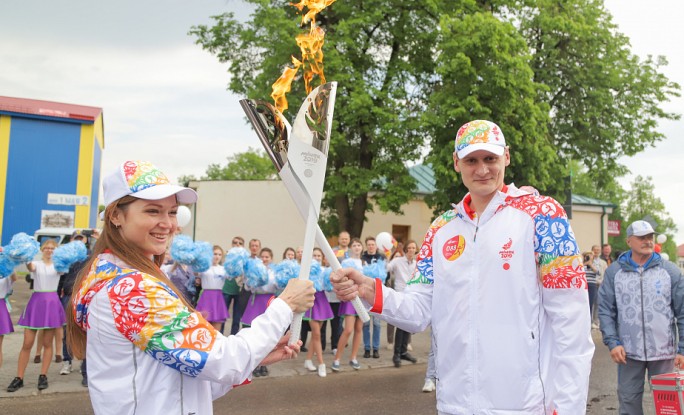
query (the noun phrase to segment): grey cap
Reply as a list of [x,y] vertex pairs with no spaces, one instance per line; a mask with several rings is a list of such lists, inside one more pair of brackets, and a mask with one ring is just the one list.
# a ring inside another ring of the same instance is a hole
[[629,225],[626,232],[628,237],[633,236],[643,236],[656,233],[655,232],[650,223],[642,220],[638,220]]

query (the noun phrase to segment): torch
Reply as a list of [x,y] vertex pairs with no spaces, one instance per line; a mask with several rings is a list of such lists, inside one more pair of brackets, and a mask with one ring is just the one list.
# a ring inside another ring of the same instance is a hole
[[[308,278],[314,239],[323,251],[334,270],[340,270],[341,266],[321,229],[317,224],[322,193],[336,87],[336,83],[332,82],[319,86],[310,93],[298,113],[293,128],[281,113],[272,104],[258,100],[241,100],[240,103],[277,171],[303,219],[307,222],[300,278]],[[366,323],[370,318],[360,299],[357,296],[352,303],[359,317]],[[299,328],[295,317],[290,342],[299,340]]]

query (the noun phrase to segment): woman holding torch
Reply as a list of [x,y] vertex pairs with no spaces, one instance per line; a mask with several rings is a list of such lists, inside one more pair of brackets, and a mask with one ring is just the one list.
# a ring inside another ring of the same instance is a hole
[[127,414],[212,413],[212,401],[236,386],[247,382],[254,367],[296,357],[300,347],[299,343],[288,348],[285,332],[292,319],[293,312],[302,312],[313,305],[314,289],[309,281],[292,281],[264,314],[253,321],[251,328],[240,331],[237,335],[225,337],[193,309],[159,268],[164,258],[164,252],[177,227],[176,214],[179,203],[194,203],[198,197],[193,190],[171,184],[163,173],[149,162],[127,161],[105,178],[103,183],[105,206],[103,231],[95,246],[92,258],[76,280],[68,321],[69,344],[76,358],[83,358],[87,354],[90,395],[95,414]]

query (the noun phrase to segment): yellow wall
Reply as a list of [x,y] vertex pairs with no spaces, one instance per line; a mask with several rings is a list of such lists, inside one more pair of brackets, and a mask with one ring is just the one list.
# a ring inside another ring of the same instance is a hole
[[[76,195],[89,196],[92,204],[98,205],[98,200],[93,200],[92,187],[93,183],[94,159],[95,144],[104,149],[104,140],[102,115],[100,114],[93,124],[83,124],[81,127],[78,172],[76,191]],[[75,215],[74,226],[80,228],[85,228],[89,227],[90,221],[90,206],[75,206]]]
[[[82,196],[89,196],[92,200],[91,188],[92,190],[92,177],[94,158],[94,147],[95,143],[94,128],[93,124],[83,124],[81,127],[78,170],[76,190],[76,194]],[[90,206],[75,206],[75,215],[74,226],[78,228],[85,228],[89,227],[90,219]],[[91,203],[98,203],[91,200]]]
[[4,216],[4,209],[6,186],[8,162],[10,135],[11,117],[4,115],[0,115],[0,238],[2,235],[2,228]]

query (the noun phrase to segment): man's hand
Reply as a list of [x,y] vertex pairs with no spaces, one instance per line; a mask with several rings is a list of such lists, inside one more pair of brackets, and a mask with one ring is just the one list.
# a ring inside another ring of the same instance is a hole
[[[626,354],[623,346],[617,346],[611,350],[610,353],[612,359],[615,363],[620,364],[626,364]],[[684,360],[682,361],[684,364]],[[684,358],[683,356],[682,359],[684,359]]]
[[375,302],[375,283],[373,278],[367,277],[362,274],[357,270],[352,268],[345,268],[331,273],[330,279],[333,285],[335,293],[340,300],[345,301],[351,301],[357,295],[371,305]]
[[674,363],[675,369],[682,370],[684,369],[684,356],[680,354],[677,354],[675,358]]

